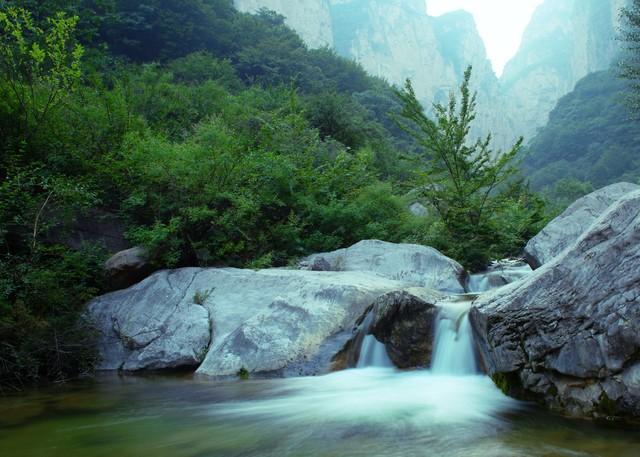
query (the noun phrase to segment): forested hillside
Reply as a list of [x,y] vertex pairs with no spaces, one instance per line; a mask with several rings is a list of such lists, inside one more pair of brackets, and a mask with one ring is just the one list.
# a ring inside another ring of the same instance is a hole
[[640,124],[634,119],[625,101],[629,93],[630,82],[617,77],[615,69],[591,74],[579,81],[574,91],[562,98],[552,112],[548,123],[537,135],[529,146],[523,167],[534,188],[539,189],[549,188],[552,193],[563,193],[572,187],[586,191],[620,181],[637,182],[640,177]]
[[[230,0],[64,1],[1,2],[0,157],[0,385],[14,387],[33,380],[60,379],[90,371],[94,361],[91,327],[81,316],[87,300],[106,290],[102,264],[112,252],[104,243],[77,243],[78,223],[89,218],[99,226],[103,218],[121,221],[128,244],[145,246],[156,268],[187,266],[286,266],[307,253],[339,248],[367,238],[419,242],[435,246],[473,268],[482,268],[491,258],[515,255],[543,220],[541,201],[517,182],[491,200],[477,200],[474,194],[438,195],[437,208],[458,216],[452,226],[433,209],[429,217],[416,217],[407,210],[407,192],[416,188],[411,199],[422,199],[429,167],[424,145],[398,127],[393,118],[402,114],[402,102],[389,84],[367,75],[360,66],[325,49],[309,50],[279,15],[265,11],[256,16],[236,12]],[[494,190],[497,180],[483,175],[484,162],[466,170],[480,186],[470,192]],[[482,219],[465,206],[472,197],[481,203]]]

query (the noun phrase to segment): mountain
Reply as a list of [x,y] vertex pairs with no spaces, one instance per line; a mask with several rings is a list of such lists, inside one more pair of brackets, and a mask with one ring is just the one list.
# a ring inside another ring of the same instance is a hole
[[528,138],[532,137],[538,128],[546,123],[548,116],[560,97],[571,91],[579,80],[591,72],[608,69],[616,55],[618,44],[615,39],[618,22],[618,12],[626,0],[546,0],[535,12],[523,36],[522,43],[517,55],[508,63],[500,80],[503,92],[509,101],[508,114],[513,120],[515,129]]
[[475,134],[481,134],[489,130],[496,132],[496,140],[501,146],[514,138],[507,120],[493,109],[495,101],[499,96],[499,84],[487,56],[483,41],[478,33],[473,17],[464,11],[453,12],[436,18],[427,15],[424,0],[333,0],[332,7],[334,46],[339,54],[355,59],[370,73],[386,79],[393,84],[402,85],[407,78],[411,79],[417,94],[428,109],[434,101],[441,102],[446,101],[449,93],[459,85],[466,66],[470,64],[474,66],[473,85],[478,92],[478,121],[475,126]]
[[578,80],[592,72],[607,69],[615,57],[617,46],[615,39],[619,10],[627,0],[546,0],[536,11],[524,34],[521,46],[517,54],[507,65],[500,80],[495,75],[473,18],[469,13],[458,11],[435,17],[427,15],[425,0],[307,0],[298,2],[282,0],[235,0],[236,6],[244,11],[255,11],[262,7],[272,9],[284,15],[291,24],[312,48],[324,44],[333,46],[340,55],[355,59],[370,73],[399,86],[411,77],[418,97],[428,109],[434,101],[445,101],[449,92],[459,84],[465,67],[470,64],[474,67],[472,85],[478,93],[478,115],[473,134],[493,132],[496,146],[505,147],[521,134],[529,141],[544,124],[559,98],[571,91]]
[[239,11],[253,13],[257,12],[262,8],[266,8],[277,12],[285,16],[287,24],[296,31],[305,41],[311,48],[319,48],[325,46],[333,46],[333,41],[332,26],[329,0],[306,0],[302,1],[282,0],[234,0],[234,5]]
[[628,91],[628,81],[618,78],[613,69],[591,74],[580,80],[573,91],[562,97],[550,115],[548,124],[541,129],[528,147],[528,153],[523,163],[524,170],[535,190],[553,186],[559,181],[569,178],[590,183],[596,188],[620,181],[636,182],[640,176],[640,123],[630,118],[630,113],[624,102],[625,95]]

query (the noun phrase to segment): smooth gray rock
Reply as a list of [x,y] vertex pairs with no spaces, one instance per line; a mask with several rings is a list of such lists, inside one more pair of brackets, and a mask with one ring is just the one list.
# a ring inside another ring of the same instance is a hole
[[215,376],[235,375],[242,367],[252,373],[283,373],[289,366],[296,366],[296,372],[315,374],[329,370],[330,356],[339,350],[341,337],[347,338],[355,321],[376,298],[384,293],[404,288],[405,284],[370,273],[358,272],[322,272],[276,269],[270,270],[206,269],[189,268],[157,273],[131,288],[94,299],[89,306],[89,314],[94,318],[102,336],[100,346],[103,359],[99,368],[134,370],[199,366],[198,373]]
[[481,297],[471,311],[471,321],[483,365],[499,386],[512,395],[522,398],[534,399],[564,413],[577,416],[623,416],[640,417],[640,200],[640,190],[624,195],[599,217],[573,245],[524,279]]
[[411,214],[415,216],[421,217],[425,217],[429,215],[429,210],[422,204],[418,202],[414,202],[408,208]]
[[604,212],[614,203],[622,197],[640,188],[638,185],[622,182],[605,187],[583,197],[579,199],[570,206],[560,215],[552,221],[537,235],[529,241],[524,250],[525,258],[531,267],[535,269],[548,262],[576,241],[591,225]]
[[173,271],[163,271],[128,289],[115,292],[94,299],[88,306],[88,314],[95,323],[100,336],[99,345],[101,360],[97,369],[108,370],[122,369],[134,371],[144,369],[168,369],[198,366],[206,354],[211,338],[209,310],[193,301],[193,292],[190,287],[198,269],[184,269]]
[[346,249],[341,249],[331,252],[312,255],[301,262],[301,268],[307,269],[321,259],[329,265],[332,271],[354,271],[373,272],[390,279],[401,281],[408,285],[428,288],[444,292],[459,293],[464,293],[467,274],[460,264],[430,247],[411,244],[397,244],[374,240],[364,240]]
[[147,250],[141,246],[137,246],[132,248],[118,252],[105,262],[105,273],[108,285],[111,290],[116,290],[128,287],[140,281],[149,275],[153,270]]

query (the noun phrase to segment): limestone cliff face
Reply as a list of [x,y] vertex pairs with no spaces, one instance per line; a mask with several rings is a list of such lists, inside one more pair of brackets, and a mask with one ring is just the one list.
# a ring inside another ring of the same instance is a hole
[[446,101],[449,93],[460,84],[466,65],[474,65],[473,85],[478,92],[479,115],[474,132],[479,134],[489,129],[497,133],[495,139],[501,146],[513,138],[508,118],[498,115],[494,108],[501,98],[498,81],[493,72],[481,38],[478,33],[472,15],[462,11],[455,12],[435,18],[427,15],[424,0],[332,0],[334,45],[339,54],[354,58],[370,73],[384,78],[393,84],[402,85],[407,78],[411,79],[417,94],[427,109],[434,102]]
[[625,4],[625,0],[546,0],[536,11],[523,37],[521,47],[517,54],[507,65],[500,82],[508,101],[507,115],[513,119],[515,129],[529,138],[547,121],[548,115],[559,99],[573,89],[577,81],[590,73],[608,68],[614,59],[618,45],[615,39],[619,9]]
[[408,78],[412,79],[417,94],[427,109],[435,102],[445,101],[449,92],[459,86],[466,65],[474,66],[472,85],[478,93],[478,116],[472,134],[477,135],[493,132],[496,147],[508,147],[521,134],[528,140],[547,122],[548,115],[560,98],[572,90],[577,81],[589,73],[607,68],[614,58],[618,44],[615,39],[619,9],[629,0],[546,0],[535,13],[524,35],[520,50],[507,66],[500,80],[494,74],[472,16],[462,10],[437,17],[428,17],[424,0],[234,0],[239,10],[252,12],[264,7],[274,10],[285,16],[289,25],[296,29],[311,47],[330,45],[340,54],[358,61],[369,73],[382,77],[394,84],[401,85]]
[[298,33],[310,47],[315,48],[333,45],[332,27],[329,0],[234,0],[235,7],[240,11],[254,13],[262,8],[266,8],[277,12],[286,17],[286,23]]

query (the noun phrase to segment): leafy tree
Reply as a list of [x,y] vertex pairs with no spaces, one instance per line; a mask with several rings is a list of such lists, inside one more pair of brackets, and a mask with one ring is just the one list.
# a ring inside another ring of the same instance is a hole
[[22,137],[24,141],[29,141],[46,120],[51,113],[77,85],[81,76],[80,61],[84,51],[83,47],[75,42],[74,32],[78,17],[67,17],[61,12],[47,19],[48,30],[43,30],[35,24],[29,11],[21,8],[10,7],[0,11],[0,68],[6,76],[0,89],[4,99],[17,122],[17,135]]
[[471,245],[465,261],[474,267],[481,267],[486,260],[481,253],[485,252],[484,245],[491,237],[490,221],[503,205],[504,195],[498,191],[517,171],[514,160],[522,144],[522,138],[507,152],[495,151],[490,147],[491,135],[471,143],[468,137],[471,125],[475,118],[476,96],[470,92],[471,66],[465,72],[463,81],[460,87],[460,101],[452,94],[447,105],[435,104],[433,108],[435,119],[429,119],[417,99],[411,81],[407,81],[404,90],[397,92],[404,108],[398,120],[403,129],[413,136],[423,149],[421,157],[423,167],[420,176],[420,189],[424,196],[435,208],[451,238]]

